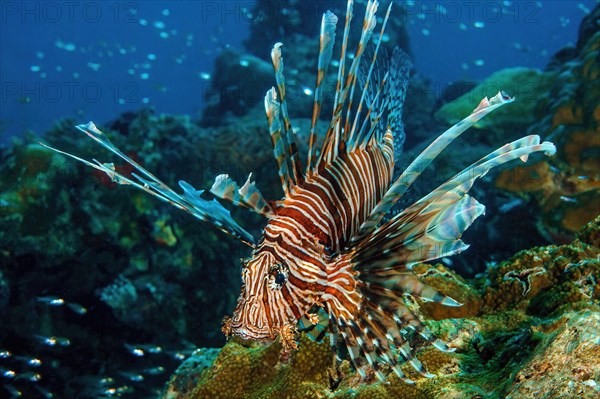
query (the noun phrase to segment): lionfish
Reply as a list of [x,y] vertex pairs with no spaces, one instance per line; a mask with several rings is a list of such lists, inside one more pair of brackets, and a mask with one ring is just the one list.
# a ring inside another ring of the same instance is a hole
[[[417,178],[439,153],[463,132],[492,111],[515,100],[502,92],[490,99],[484,98],[472,113],[435,139],[404,171],[393,173],[404,135],[401,114],[411,65],[405,53],[396,49],[387,62],[377,64],[377,56],[391,8],[387,9],[371,60],[361,62],[376,25],[377,0],[368,0],[359,42],[352,58],[347,52],[353,1],[348,0],[332,115],[323,138],[316,139],[323,94],[323,84],[332,56],[337,18],[330,10],[322,16],[317,74],[308,147],[307,167],[302,168],[287,107],[281,43],[274,44],[271,54],[277,86],[267,91],[264,102],[271,140],[284,198],[267,202],[252,180],[252,173],[241,187],[225,174],[217,176],[210,192],[215,196],[262,215],[267,221],[258,242],[232,218],[229,211],[215,199],[202,199],[203,192],[184,181],[178,182],[184,193],[180,195],[121,151],[91,122],[75,127],[130,164],[138,172],[128,176],[119,173],[111,163],[91,162],[54,148],[50,148],[106,173],[116,183],[135,186],[213,225],[251,247],[253,253],[242,262],[242,290],[231,318],[225,317],[223,333],[253,340],[271,341],[279,337],[285,352],[297,348],[295,339],[298,325],[318,325],[322,313],[329,327],[332,348],[345,347],[354,366],[364,379],[369,367],[381,381],[386,379],[381,366],[389,366],[396,375],[407,382],[412,382],[399,367],[407,361],[422,375],[432,377],[412,353],[410,345],[412,334],[417,334],[441,351],[453,351],[447,344],[434,336],[404,298],[410,296],[448,306],[462,305],[423,282],[412,271],[412,265],[456,254],[469,247],[460,239],[462,234],[484,210],[484,206],[467,194],[475,180],[483,176],[492,168],[518,158],[525,162],[531,153],[541,151],[550,156],[556,151],[553,144],[531,135],[505,145],[474,163],[411,205],[398,212],[389,212]],[[375,68],[382,64],[387,68],[383,76]]]

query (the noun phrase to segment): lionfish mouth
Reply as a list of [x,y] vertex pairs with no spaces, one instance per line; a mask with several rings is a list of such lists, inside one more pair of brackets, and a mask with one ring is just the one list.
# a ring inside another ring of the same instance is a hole
[[249,329],[243,326],[236,327],[234,326],[231,331],[232,334],[246,340],[254,340],[269,343],[273,341],[273,337],[270,331],[265,331]]
[[274,335],[271,330],[266,323],[263,323],[263,327],[254,325],[253,323],[244,322],[244,318],[238,314],[234,314],[231,320],[232,320],[230,333],[243,339],[247,340],[270,341],[274,340]]

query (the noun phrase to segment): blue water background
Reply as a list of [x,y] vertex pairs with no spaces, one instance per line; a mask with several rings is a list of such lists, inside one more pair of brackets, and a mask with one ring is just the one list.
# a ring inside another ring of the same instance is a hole
[[[70,117],[79,123],[93,120],[101,123],[115,118],[123,112],[152,106],[157,112],[196,115],[202,109],[204,95],[210,87],[215,57],[227,47],[243,50],[242,41],[248,37],[252,17],[247,11],[252,9],[254,1],[180,1],[176,2],[142,1],[71,2],[1,1],[0,82],[0,131],[2,144],[29,129],[41,135],[59,118]],[[431,80],[433,93],[438,93],[451,81],[481,79],[502,68],[520,66],[543,68],[558,49],[576,43],[578,26],[585,13],[597,4],[597,0],[572,1],[408,1],[407,22],[416,69]],[[263,58],[267,59],[270,49],[266,48]],[[285,8],[285,4],[274,3],[276,7]]]

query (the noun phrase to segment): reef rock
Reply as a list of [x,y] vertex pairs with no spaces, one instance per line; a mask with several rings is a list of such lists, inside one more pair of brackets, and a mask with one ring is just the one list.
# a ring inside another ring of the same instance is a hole
[[[416,384],[408,385],[390,372],[387,383],[380,383],[372,374],[363,382],[346,359],[337,366],[326,337],[320,342],[315,342],[302,333],[299,337],[299,350],[286,359],[280,357],[281,345],[277,342],[267,345],[233,339],[226,344],[210,367],[199,371],[182,367],[168,385],[164,399],[237,398],[423,398],[427,399],[484,397],[499,398],[551,397],[556,398],[597,398],[600,393],[600,293],[596,282],[600,279],[600,216],[581,230],[576,240],[569,245],[540,247],[522,251],[509,260],[490,266],[488,273],[467,281],[440,265],[435,266],[417,265],[415,272],[423,275],[429,284],[465,303],[463,307],[450,309],[436,304],[421,304],[421,311],[430,319],[439,320],[427,322],[432,331],[456,349],[456,353],[443,353],[429,346],[416,345],[415,352],[429,372],[436,374],[437,378],[425,379],[405,364],[402,369]],[[186,381],[196,380],[196,384],[181,384],[182,379]]]

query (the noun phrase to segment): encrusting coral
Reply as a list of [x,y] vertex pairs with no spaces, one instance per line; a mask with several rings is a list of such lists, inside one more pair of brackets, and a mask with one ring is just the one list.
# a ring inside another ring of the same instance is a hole
[[420,309],[427,317],[430,329],[456,349],[456,353],[444,353],[425,345],[413,348],[427,370],[438,376],[432,379],[424,378],[406,365],[401,369],[417,383],[409,386],[390,372],[387,383],[380,383],[369,373],[366,381],[362,381],[346,359],[336,366],[327,335],[321,342],[315,342],[303,333],[299,334],[298,351],[291,354],[289,359],[280,359],[281,344],[277,341],[270,345],[251,344],[235,339],[227,343],[211,366],[195,376],[197,383],[193,388],[177,389],[181,373],[176,373],[170,383],[164,399],[213,398],[436,398],[520,398],[538,395],[556,398],[596,398],[600,390],[600,290],[597,283],[600,279],[600,216],[580,230],[576,239],[569,245],[540,247],[520,252],[510,259],[490,266],[488,272],[472,280],[466,280],[442,266],[417,265],[414,271],[439,290],[466,303],[452,314],[447,313],[448,308],[429,303],[421,304]]

